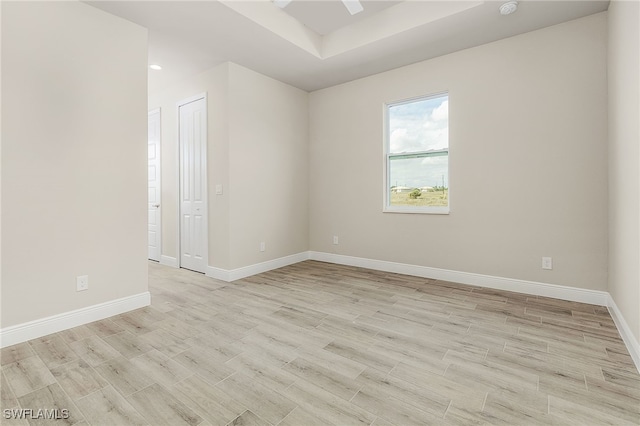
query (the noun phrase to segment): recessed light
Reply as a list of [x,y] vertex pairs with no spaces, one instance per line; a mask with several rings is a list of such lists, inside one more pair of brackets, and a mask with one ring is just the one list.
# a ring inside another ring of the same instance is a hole
[[162,68],[161,66],[156,64],[152,64],[151,66],[150,64],[150,68],[153,70],[161,70]]
[[510,1],[505,3],[500,6],[499,10],[502,15],[508,15],[513,13],[517,10],[518,6],[518,2],[516,1]]

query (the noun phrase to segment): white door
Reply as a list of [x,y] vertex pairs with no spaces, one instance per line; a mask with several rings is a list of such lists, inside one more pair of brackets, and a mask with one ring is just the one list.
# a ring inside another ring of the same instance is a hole
[[160,108],[149,112],[148,117],[148,258],[159,262],[161,253],[161,215],[160,204],[161,190],[160,185],[161,181],[160,176],[160,135],[161,131],[160,126]]
[[203,95],[183,102],[179,104],[179,134],[180,170],[180,266],[192,270],[205,273],[208,264],[207,253],[208,247],[207,224],[207,163],[206,159],[207,131],[206,125],[207,121],[206,100]]

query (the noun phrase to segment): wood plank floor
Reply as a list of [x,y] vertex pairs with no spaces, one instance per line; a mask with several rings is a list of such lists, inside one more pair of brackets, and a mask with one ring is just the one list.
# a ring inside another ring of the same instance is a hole
[[[173,269],[149,262],[152,306],[3,349],[1,355],[1,392],[2,424],[29,424],[25,421],[4,419],[5,409],[69,409],[69,417],[56,423],[86,425],[415,425],[448,424],[569,425],[640,425],[640,378],[607,310],[602,307],[362,269],[308,261],[227,284],[190,271]],[[29,420],[30,424],[52,424],[41,420]]]

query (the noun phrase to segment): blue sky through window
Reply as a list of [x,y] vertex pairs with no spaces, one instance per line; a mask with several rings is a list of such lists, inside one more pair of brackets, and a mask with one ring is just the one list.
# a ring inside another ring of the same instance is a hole
[[[419,152],[444,149],[448,149],[448,95],[436,97],[390,106],[388,111],[389,127],[389,153],[397,153]],[[448,156],[405,159],[392,159],[390,163],[390,186],[401,186],[414,188],[440,186],[444,184],[448,188]]]

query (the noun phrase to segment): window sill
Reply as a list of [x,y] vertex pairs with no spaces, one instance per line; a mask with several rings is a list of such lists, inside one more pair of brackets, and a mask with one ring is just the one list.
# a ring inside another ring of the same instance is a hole
[[389,213],[412,214],[427,214],[442,215],[446,215],[450,214],[450,207],[411,207],[391,206],[387,206],[383,208],[383,213]]

